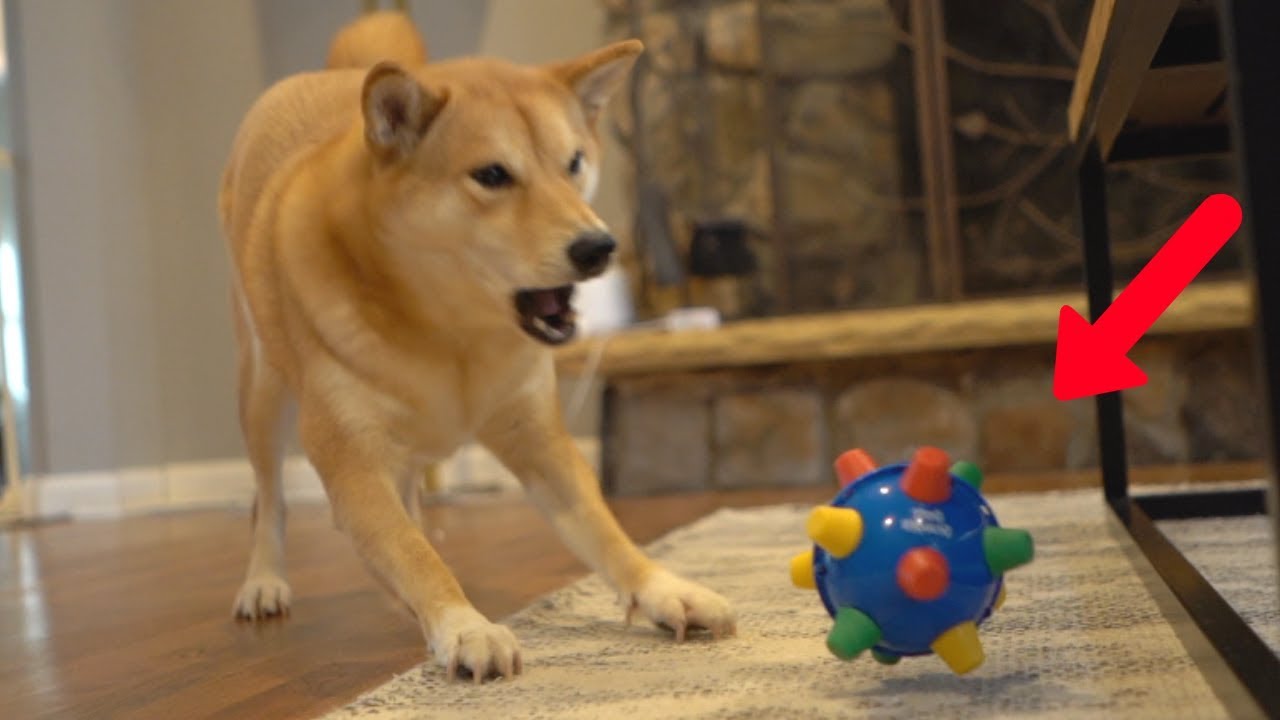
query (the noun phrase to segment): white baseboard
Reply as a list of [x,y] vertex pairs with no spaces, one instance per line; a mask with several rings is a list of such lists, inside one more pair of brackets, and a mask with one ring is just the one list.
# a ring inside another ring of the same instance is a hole
[[[36,517],[69,516],[80,518],[107,518],[178,510],[221,507],[247,507],[254,497],[254,482],[251,467],[245,459],[177,463],[168,465],[95,472],[55,474],[30,478],[22,488],[30,497],[29,505]],[[446,494],[522,492],[520,484],[496,459],[481,447],[472,445],[463,448],[441,467],[441,492]],[[286,502],[324,502],[325,494],[320,479],[305,457],[295,456],[285,460],[284,481]],[[579,446],[593,466],[598,466],[598,442],[593,438],[579,438]]]

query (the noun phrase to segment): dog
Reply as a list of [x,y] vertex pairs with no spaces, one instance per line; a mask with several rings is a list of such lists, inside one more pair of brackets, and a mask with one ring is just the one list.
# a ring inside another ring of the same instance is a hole
[[233,605],[238,618],[259,619],[288,612],[291,596],[284,569],[281,463],[286,436],[295,431],[324,485],[334,519],[370,570],[418,621],[430,653],[452,678],[510,678],[522,672],[520,649],[513,632],[478,613],[419,525],[418,492],[423,474],[465,442],[480,441],[515,474],[571,550],[618,591],[628,623],[636,614],[672,631],[677,642],[697,627],[718,638],[736,633],[735,612],[722,596],[663,568],[637,548],[608,510],[595,475],[561,420],[551,348],[574,337],[573,284],[602,274],[617,245],[589,203],[599,179],[601,114],[644,48],[638,40],[622,41],[562,62],[532,67],[481,57],[427,63],[424,41],[407,15],[386,11],[364,15],[333,38],[327,69],[282,79],[253,103],[236,134],[219,193],[219,212],[229,251],[237,345],[240,425],[257,484],[249,568]]

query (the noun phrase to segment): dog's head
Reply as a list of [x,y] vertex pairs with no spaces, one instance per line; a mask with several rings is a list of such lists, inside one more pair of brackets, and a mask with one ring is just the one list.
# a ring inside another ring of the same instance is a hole
[[572,338],[576,326],[570,302],[574,283],[603,273],[617,245],[589,204],[599,176],[600,148],[597,126],[607,100],[620,88],[643,45],[628,40],[553,66],[527,67],[490,59],[469,59],[408,70],[388,62],[374,67],[365,78],[362,97],[365,144],[373,159],[368,210],[388,258],[405,278],[418,278],[447,305],[474,318],[501,316],[545,344],[559,344]]

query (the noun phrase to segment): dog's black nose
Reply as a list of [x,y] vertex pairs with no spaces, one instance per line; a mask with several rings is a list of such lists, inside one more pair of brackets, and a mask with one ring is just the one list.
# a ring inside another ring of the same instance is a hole
[[617,246],[615,241],[609,234],[600,232],[582,235],[571,244],[568,249],[568,255],[574,266],[579,272],[585,275],[593,275],[604,270]]

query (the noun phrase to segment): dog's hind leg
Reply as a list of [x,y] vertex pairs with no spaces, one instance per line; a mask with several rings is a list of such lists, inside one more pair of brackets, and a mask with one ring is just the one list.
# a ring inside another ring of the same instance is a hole
[[239,402],[241,426],[257,487],[253,510],[252,546],[245,580],[236,597],[233,610],[235,617],[255,619],[287,613],[292,593],[284,577],[284,545],[285,507],[283,493],[282,463],[285,441],[292,414],[291,401],[279,372],[264,360],[258,349],[257,339],[243,314],[243,306],[238,303],[236,311],[240,341],[239,380]]

